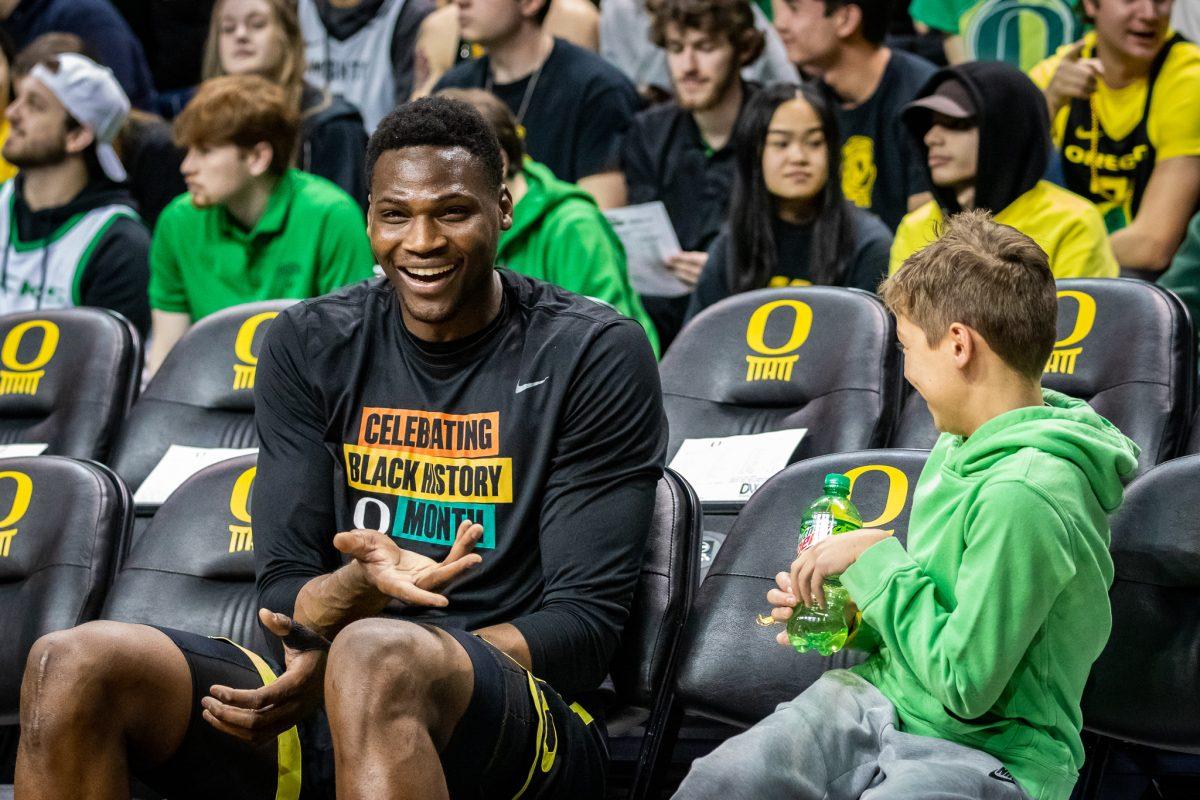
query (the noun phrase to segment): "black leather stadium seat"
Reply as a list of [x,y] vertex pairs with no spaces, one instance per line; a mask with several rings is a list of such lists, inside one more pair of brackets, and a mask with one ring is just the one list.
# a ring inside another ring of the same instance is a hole
[[95,619],[100,611],[118,543],[132,524],[132,502],[128,490],[110,470],[98,464],[45,456],[0,460],[0,609],[0,726],[17,723],[20,685],[28,652],[39,636]]
[[[1173,457],[1183,448],[1191,414],[1196,370],[1195,339],[1187,310],[1173,293],[1149,283],[1127,279],[1071,279],[1059,281],[1058,339],[1042,379],[1044,386],[1087,401],[1096,411],[1114,423],[1142,448],[1139,465],[1142,470]],[[937,435],[925,403],[917,392],[908,390],[893,443],[897,447],[931,447]]]
[[249,504],[255,472],[256,456],[247,455],[220,462],[193,475],[168,498],[145,530],[136,534],[125,548],[101,615],[103,619],[165,626],[204,635],[225,636],[259,653],[277,653],[277,643],[267,641],[258,624],[252,534]]
[[1185,456],[1146,471],[1127,487],[1125,502],[1112,518],[1112,551],[1116,576],[1110,592],[1114,626],[1107,646],[1094,666],[1082,701],[1085,728],[1104,737],[1172,751],[1200,754],[1200,682],[1197,671],[1200,664],[1200,456]]
[[174,348],[131,411],[115,451],[113,467],[135,492],[172,444],[209,448],[241,448],[257,446],[253,422],[253,389],[259,350],[268,322],[295,302],[286,300],[247,304],[222,311],[198,321]]
[[727,436],[796,428],[809,429],[793,459],[883,445],[889,436],[898,399],[900,375],[892,318],[873,295],[858,290],[826,287],[764,289],[737,295],[709,307],[686,326],[663,359],[661,369],[665,405],[670,424],[669,456],[673,456],[684,439]]
[[[794,464],[770,479],[753,495],[739,515],[704,582],[700,585],[679,646],[679,668],[674,687],[675,711],[745,728],[772,712],[777,704],[798,695],[829,668],[849,666],[863,657],[855,651],[844,651],[826,659],[814,653],[799,654],[774,642],[780,626],[760,626],[755,618],[770,611],[765,598],[777,572],[787,569],[794,557],[801,515],[805,507],[822,492],[825,473],[844,472],[853,478],[852,498],[868,526],[890,529],[905,542],[912,492],[928,454],[924,450],[875,450],[822,456]],[[661,756],[653,766],[657,772],[670,753],[675,724],[666,724]]]
[[660,707],[669,695],[666,688],[673,678],[677,663],[677,645],[697,581],[700,531],[699,501],[690,485],[674,471],[666,470],[657,487],[655,509],[639,579],[621,643],[611,668],[618,702],[608,713],[608,729],[611,736],[621,736],[637,725],[646,725],[638,766],[634,774],[632,798],[644,796],[650,773],[642,767],[654,760],[661,738],[660,729],[646,723],[656,709],[653,719],[665,721],[667,710]]
[[141,337],[126,319],[113,311],[95,308],[76,308],[0,315],[0,444],[47,444],[45,454],[104,460],[132,403],[140,380],[142,357]]
[[1182,455],[1187,455],[1200,454],[1200,408],[1197,408],[1191,422],[1189,436]]

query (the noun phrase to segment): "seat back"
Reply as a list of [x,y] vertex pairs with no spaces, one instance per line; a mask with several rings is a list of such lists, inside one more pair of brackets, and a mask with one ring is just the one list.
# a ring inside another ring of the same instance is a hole
[[76,308],[17,313],[0,316],[0,444],[46,444],[44,453],[82,459],[105,459],[135,396],[141,375],[142,349],[139,334],[125,318],[116,312],[97,308]]
[[1174,459],[1145,472],[1127,487],[1125,501],[1112,518],[1112,543],[1115,577],[1110,593],[1114,625],[1108,644],[1093,667],[1082,703],[1085,728],[1109,737],[1163,749],[1200,753],[1200,681],[1196,680],[1200,656],[1200,454]]
[[259,653],[276,652],[277,643],[267,641],[258,624],[250,503],[257,457],[248,455],[224,461],[195,473],[168,498],[148,526],[127,544],[102,613],[103,619],[163,626],[211,636],[225,636]]
[[611,671],[619,698],[626,704],[649,709],[666,683],[682,625],[697,581],[701,516],[699,502],[693,489],[680,475],[668,469],[657,485],[655,507],[641,570],[630,613]]
[[892,318],[874,295],[854,289],[826,287],[763,289],[736,295],[711,306],[687,324],[662,361],[661,372],[665,407],[670,423],[669,456],[673,456],[684,439],[737,435],[793,428],[809,429],[792,459],[883,445],[890,433],[900,379]]
[[1191,422],[1189,435],[1183,451],[1182,455],[1200,454],[1200,408],[1197,408]]
[[135,492],[172,444],[209,448],[241,448],[257,446],[253,422],[256,367],[263,337],[271,319],[296,301],[284,300],[246,304],[224,310],[198,321],[174,347],[130,413],[114,455],[113,467]]
[[20,685],[28,652],[39,636],[97,618],[109,580],[118,543],[132,523],[132,500],[128,490],[108,467],[51,455],[39,457],[0,459],[0,609],[0,726],[17,723]]
[[[1187,309],[1173,293],[1149,283],[1127,279],[1070,279],[1058,281],[1058,338],[1042,378],[1042,385],[1086,401],[1100,414],[1112,422],[1140,446],[1139,468],[1144,469],[1173,457],[1183,448],[1192,410],[1196,368],[1195,339]],[[902,447],[930,447],[937,437],[927,406],[915,391],[908,391],[893,444]]]
[[929,453],[922,450],[876,450],[823,456],[792,465],[769,480],[751,497],[735,522],[698,591],[680,643],[680,666],[675,688],[682,711],[737,725],[748,726],[770,713],[778,703],[796,696],[828,669],[847,666],[861,660],[862,655],[848,649],[827,658],[812,652],[801,654],[774,642],[780,626],[760,626],[755,618],[770,611],[765,597],[779,571],[786,571],[795,556],[800,518],[807,505],[821,494],[826,473],[844,472],[853,480],[851,498],[864,518],[864,526],[891,530],[905,542],[912,492]]

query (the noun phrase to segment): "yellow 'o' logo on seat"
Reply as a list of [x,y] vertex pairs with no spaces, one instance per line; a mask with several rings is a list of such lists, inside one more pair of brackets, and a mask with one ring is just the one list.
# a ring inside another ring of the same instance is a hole
[[[35,395],[45,371],[43,367],[54,357],[60,338],[60,330],[56,324],[48,320],[28,320],[13,327],[5,338],[0,350],[0,361],[6,369],[0,370],[0,395],[9,394]],[[32,359],[22,362],[19,357],[19,350],[26,334],[35,328],[42,331],[41,345]]]
[[1057,293],[1060,305],[1060,318],[1064,317],[1061,311],[1063,300],[1073,300],[1078,304],[1074,327],[1069,334],[1054,344],[1054,348],[1048,360],[1044,372],[1050,374],[1074,374],[1077,357],[1083,353],[1083,347],[1078,345],[1085,340],[1094,326],[1097,308],[1095,299],[1087,293],[1076,290],[1062,290]]
[[0,557],[9,557],[11,544],[18,530],[10,527],[16,525],[28,511],[32,495],[33,485],[32,479],[25,473],[14,471],[2,471],[0,475],[0,481],[7,479],[13,480],[15,484],[15,492],[13,502],[9,511],[0,522]]
[[256,466],[248,469],[241,474],[235,482],[231,493],[229,507],[230,513],[241,524],[232,524],[228,526],[230,533],[229,553],[253,551],[253,539],[249,504],[251,491],[256,472]]
[[[909,483],[907,475],[901,469],[889,465],[875,464],[856,467],[843,473],[850,479],[852,499],[855,484],[862,475],[874,472],[883,474],[888,480],[888,489],[883,509],[877,517],[863,523],[863,528],[878,528],[895,520],[903,511],[908,497]],[[894,529],[887,532],[894,533]]]
[[277,317],[280,312],[276,311],[269,311],[260,313],[249,318],[243,322],[236,337],[234,349],[235,356],[240,363],[233,364],[234,375],[233,390],[250,389],[254,387],[258,357],[252,350],[255,335],[259,327],[264,323]]
[[[793,368],[799,357],[795,352],[805,343],[811,331],[814,313],[808,304],[794,299],[779,299],[764,304],[751,313],[746,332],[746,343],[751,350],[761,355],[747,355],[747,381],[790,381]],[[786,340],[781,344],[774,346],[768,345],[765,339],[767,325],[773,313],[780,309],[791,309],[794,314],[791,330]]]

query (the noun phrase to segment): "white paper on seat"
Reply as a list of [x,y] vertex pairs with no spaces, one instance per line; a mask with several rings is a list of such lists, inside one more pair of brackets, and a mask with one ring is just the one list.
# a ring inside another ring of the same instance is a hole
[[684,441],[669,466],[681,474],[694,488],[701,501],[716,502],[734,502],[747,500],[765,481],[788,465],[789,459],[808,429],[787,429],[764,433],[712,438],[688,439]]
[[0,458],[24,457],[41,455],[49,446],[45,443],[15,443],[13,444],[0,445]]
[[135,504],[141,506],[160,506],[171,493],[190,477],[202,469],[225,460],[243,455],[258,453],[258,448],[204,448],[176,445],[171,445],[162,458],[143,482],[134,495]]
[[692,289],[677,278],[664,265],[664,260],[680,252],[681,248],[664,205],[661,200],[603,211],[605,216],[621,241],[626,254],[628,271],[634,290],[641,295],[676,297],[688,294]]

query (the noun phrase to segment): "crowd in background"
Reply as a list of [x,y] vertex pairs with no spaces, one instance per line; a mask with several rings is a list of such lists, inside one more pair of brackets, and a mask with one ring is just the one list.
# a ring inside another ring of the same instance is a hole
[[[1165,0],[1031,0],[1015,15],[986,0],[734,0],[454,0],[222,0],[169,4],[112,0],[0,0],[1,179],[0,312],[90,304],[118,310],[148,336],[151,372],[196,320],[223,308],[256,300],[311,297],[375,274],[368,238],[364,144],[379,119],[408,98],[437,92],[480,109],[502,145],[515,222],[500,240],[496,263],[610,304],[641,323],[659,354],[691,316],[732,294],[770,286],[825,284],[871,290],[935,237],[944,218],[963,209],[983,209],[1037,241],[1057,278],[1134,276],[1162,282],[1200,312],[1200,50],[1200,3]],[[637,292],[627,253],[604,210],[661,201],[680,245],[660,266],[685,288],[671,297]]]

